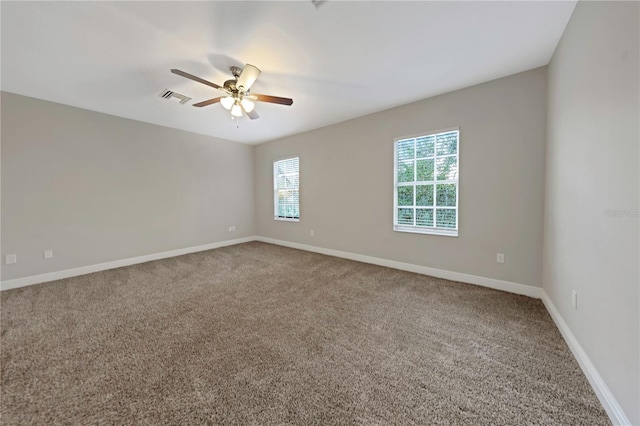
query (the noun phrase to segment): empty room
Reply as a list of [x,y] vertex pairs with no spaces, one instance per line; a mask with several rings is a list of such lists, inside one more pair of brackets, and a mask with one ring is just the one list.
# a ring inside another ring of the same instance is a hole
[[0,139],[1,168],[0,371],[1,423],[7,425],[92,424],[199,425],[640,425],[640,3],[636,1],[298,1],[0,2]]

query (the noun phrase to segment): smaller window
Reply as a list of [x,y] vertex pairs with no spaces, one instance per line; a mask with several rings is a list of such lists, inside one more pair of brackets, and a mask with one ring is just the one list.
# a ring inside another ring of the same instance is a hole
[[274,162],[274,219],[286,221],[299,221],[300,217],[299,206],[299,157],[296,157]]

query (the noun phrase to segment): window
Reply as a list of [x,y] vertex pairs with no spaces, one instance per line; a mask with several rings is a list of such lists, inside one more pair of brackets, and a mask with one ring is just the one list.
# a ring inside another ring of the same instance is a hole
[[394,230],[398,231],[458,236],[458,164],[459,130],[455,129],[419,136],[399,139],[395,139],[394,180]]
[[274,162],[274,220],[299,221],[300,217],[299,208],[299,157]]

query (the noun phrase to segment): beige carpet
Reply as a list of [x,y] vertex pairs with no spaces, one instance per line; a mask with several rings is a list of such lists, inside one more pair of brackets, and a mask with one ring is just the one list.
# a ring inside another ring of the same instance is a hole
[[143,424],[368,425],[409,424],[512,425],[527,424],[586,425],[609,424],[607,417],[541,302],[527,297],[306,252],[255,242],[1,292],[1,344],[2,424]]

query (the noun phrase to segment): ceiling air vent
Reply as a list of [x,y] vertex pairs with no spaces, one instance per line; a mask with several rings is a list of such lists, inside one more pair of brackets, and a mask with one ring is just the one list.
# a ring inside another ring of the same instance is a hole
[[160,95],[162,98],[182,104],[184,104],[188,102],[191,98],[187,96],[174,92],[168,89],[165,89]]

